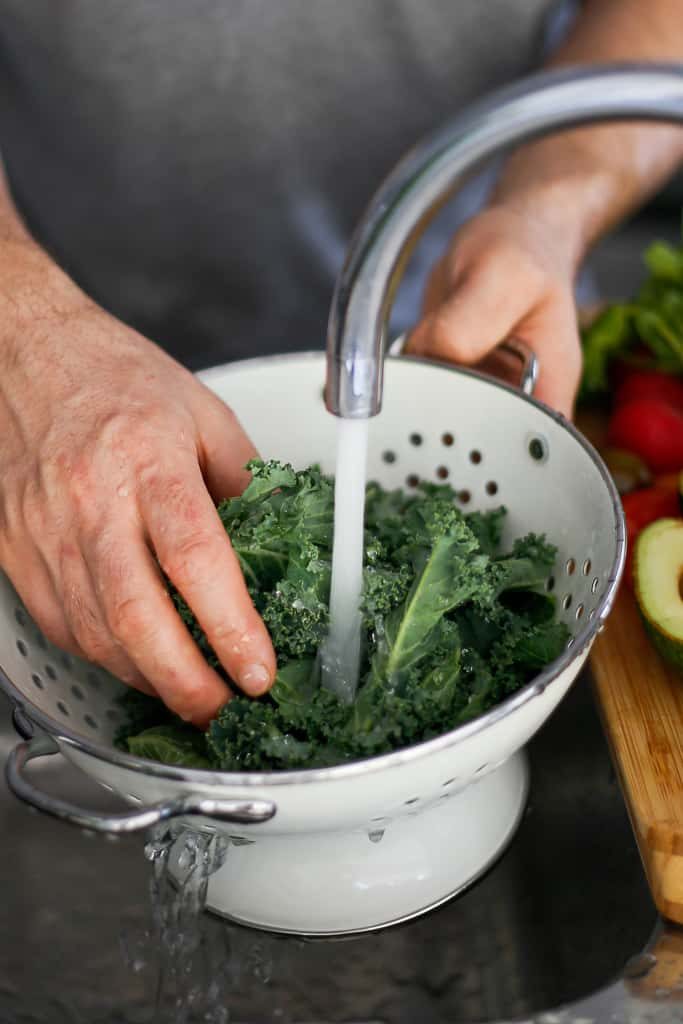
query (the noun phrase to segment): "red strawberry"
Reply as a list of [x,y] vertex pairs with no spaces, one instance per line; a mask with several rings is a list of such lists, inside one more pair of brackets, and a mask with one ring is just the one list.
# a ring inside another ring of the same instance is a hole
[[612,415],[608,429],[608,438],[611,445],[638,454],[654,472],[667,472],[683,469],[683,410],[659,399],[642,397],[632,400],[617,408]]
[[683,381],[680,377],[655,371],[635,370],[624,374],[622,380],[617,386],[614,398],[615,408],[638,398],[648,398],[659,399],[679,409],[683,409]]
[[626,521],[627,541],[627,559],[625,569],[625,579],[630,587],[632,583],[631,568],[634,544],[639,532],[652,522],[661,518],[680,516],[677,476],[673,475],[669,478],[662,478],[653,486],[633,491],[623,496],[622,501]]

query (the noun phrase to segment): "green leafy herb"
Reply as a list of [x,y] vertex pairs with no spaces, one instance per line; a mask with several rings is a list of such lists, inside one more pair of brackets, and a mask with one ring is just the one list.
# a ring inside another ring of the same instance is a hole
[[[609,388],[609,364],[616,357],[631,359],[648,368],[675,374],[683,374],[683,245],[678,247],[659,241],[650,245],[643,255],[648,272],[647,279],[633,301],[609,305],[582,333],[584,361],[581,395],[585,397],[606,392]],[[645,349],[645,357],[637,349]]]
[[[517,540],[507,552],[501,548],[506,509],[462,514],[451,486],[423,484],[410,495],[371,484],[367,488],[361,680],[354,703],[347,706],[321,685],[317,654],[327,630],[332,549],[333,485],[315,466],[301,472],[276,462],[252,462],[252,480],[242,496],[219,504],[218,512],[240,560],[252,597],[270,630],[278,656],[277,679],[270,693],[256,701],[239,695],[226,704],[205,734],[176,719],[159,701],[131,691],[122,698],[129,717],[116,742],[134,754],[170,764],[234,771],[266,771],[307,768],[377,755],[436,736],[480,714],[522,686],[563,651],[569,632],[556,621],[554,603],[541,589],[554,564],[556,551],[542,536],[530,535]],[[182,596],[168,584],[177,609],[209,663],[223,672],[202,630]]]

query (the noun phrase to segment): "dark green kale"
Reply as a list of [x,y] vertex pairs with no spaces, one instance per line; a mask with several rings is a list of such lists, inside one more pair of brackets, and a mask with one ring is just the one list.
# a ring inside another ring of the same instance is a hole
[[[334,501],[333,484],[316,466],[299,473],[279,462],[251,462],[252,481],[242,496],[221,503],[217,510],[238,556],[253,599],[271,633],[278,656],[277,680],[269,694],[256,700],[237,695],[225,706],[204,734],[181,722],[156,700],[130,692],[124,699],[129,721],[118,736],[119,745],[135,754],[171,764],[231,771],[265,771],[307,768],[374,756],[434,737],[480,714],[522,686],[564,650],[569,632],[555,621],[554,601],[542,590],[557,554],[543,536],[529,535],[516,541],[508,552],[501,550],[505,508],[463,515],[450,485],[423,484],[410,494],[367,485],[361,681],[353,704],[344,704],[322,686],[317,653],[327,633]],[[207,660],[222,672],[204,634],[181,595],[169,584],[175,605]]]

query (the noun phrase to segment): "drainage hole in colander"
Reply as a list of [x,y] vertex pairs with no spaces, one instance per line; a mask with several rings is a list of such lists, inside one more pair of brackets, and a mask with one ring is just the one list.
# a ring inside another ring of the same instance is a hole
[[71,659],[67,653],[63,652],[60,655],[60,659],[64,667],[69,671],[72,669],[72,663]]
[[480,464],[482,460],[482,453],[478,450],[472,450],[469,455],[470,462],[476,465]]
[[573,575],[576,569],[576,563],[573,558],[569,558],[566,563],[565,568],[567,575]]
[[471,499],[471,494],[469,490],[465,489],[460,491],[459,491],[457,496],[459,501],[463,504],[468,504]]
[[57,673],[55,669],[50,663],[45,665],[45,672],[49,678],[53,681],[57,679]]
[[14,612],[14,616],[16,621],[20,626],[25,627],[27,623],[26,615],[23,609],[19,607],[17,607]]
[[37,688],[41,690],[44,689],[44,685],[43,681],[40,676],[36,673],[32,674],[32,681]]
[[591,593],[595,594],[597,591],[599,585],[599,581],[598,577],[595,577],[592,582],[591,587]]
[[545,586],[546,592],[550,592],[554,589],[555,585],[555,580],[553,576],[549,576],[547,580]]
[[379,822],[383,822],[387,820],[388,819],[384,816],[377,816],[379,817],[374,817],[369,820],[374,823]]
[[584,605],[580,603],[577,607],[576,609],[575,616],[577,620],[581,619],[584,613]]
[[544,439],[538,436],[535,436],[530,439],[528,443],[528,452],[532,459],[538,462],[542,462],[546,460],[548,456],[548,451],[547,444]]
[[48,649],[48,644],[46,639],[40,631],[36,631],[35,640],[38,645],[42,650],[47,651]]
[[498,491],[498,484],[494,481],[488,481],[485,486],[486,493],[491,496],[494,496]]
[[592,622],[595,617],[596,611],[595,609],[592,609],[589,614],[588,619],[588,620]]
[[96,730],[100,727],[97,722],[89,713],[84,716],[84,721],[91,729]]
[[126,794],[126,795],[129,800],[137,804],[141,804],[142,802],[141,798],[138,797],[133,794],[130,793]]
[[414,797],[404,801],[405,806],[414,804],[418,802],[420,798],[418,797]]
[[436,468],[436,475],[438,479],[444,480],[448,478],[449,474],[449,469],[445,466],[442,465]]
[[411,488],[417,487],[419,483],[419,476],[416,474],[409,474],[406,479],[406,485]]
[[69,711],[67,707],[63,701],[57,701],[57,707],[58,709],[64,716],[69,717]]
[[482,772],[489,767],[489,763],[485,763],[477,769],[475,774],[481,773]]
[[448,779],[444,782],[442,784],[443,788],[451,785],[457,781],[457,777],[453,777],[453,778]]
[[568,610],[572,603],[572,598],[571,594],[566,594],[562,601],[562,606],[564,610]]
[[86,681],[93,689],[98,690],[100,689],[101,682],[99,678],[95,672],[89,671],[86,676]]
[[385,463],[389,464],[393,464],[396,460],[397,456],[395,452],[391,450],[387,450],[382,453],[382,459]]
[[452,447],[455,441],[454,434],[446,432],[442,435],[441,440],[442,444],[447,447]]
[[587,576],[589,575],[592,567],[592,563],[590,559],[586,559],[583,564],[582,570],[584,575]]
[[409,439],[411,444],[416,447],[422,445],[423,439],[422,435],[416,432],[411,433]]
[[82,701],[84,700],[84,695],[82,691],[78,686],[75,685],[71,687],[71,691],[73,695],[77,700]]
[[575,643],[575,638],[571,637],[568,641],[566,647],[568,651]]
[[118,710],[114,708],[108,708],[105,713],[107,718],[111,721],[116,722],[120,720],[120,714]]
[[19,639],[16,643],[17,648],[20,654],[25,657],[28,655],[28,648],[26,644],[23,640]]

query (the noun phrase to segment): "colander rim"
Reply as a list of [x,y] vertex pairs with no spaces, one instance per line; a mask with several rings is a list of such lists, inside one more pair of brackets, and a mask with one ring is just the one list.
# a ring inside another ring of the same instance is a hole
[[[486,385],[504,390],[532,406],[569,433],[584,450],[597,469],[611,500],[616,538],[615,554],[607,579],[605,591],[596,608],[594,620],[585,624],[574,637],[572,645],[525,686],[485,713],[437,737],[388,753],[322,768],[266,772],[232,772],[176,767],[136,757],[119,749],[96,742],[59,723],[32,703],[11,681],[0,665],[0,686],[30,719],[58,741],[109,764],[158,778],[202,786],[213,785],[224,787],[275,787],[335,781],[403,765],[457,745],[503,720],[540,695],[576,661],[590,645],[611,610],[625,562],[626,547],[624,514],[618,492],[602,458],[585,436],[560,413],[514,386],[473,369],[407,355],[386,357],[391,362],[413,363],[473,378]],[[229,368],[234,370],[305,360],[324,360],[326,354],[321,349],[254,357],[214,366],[197,372],[196,377],[205,382]]]

